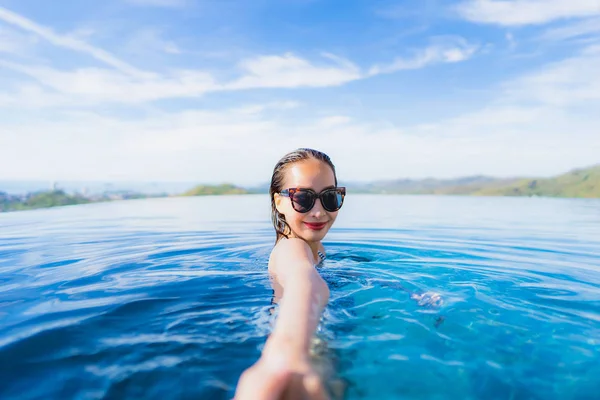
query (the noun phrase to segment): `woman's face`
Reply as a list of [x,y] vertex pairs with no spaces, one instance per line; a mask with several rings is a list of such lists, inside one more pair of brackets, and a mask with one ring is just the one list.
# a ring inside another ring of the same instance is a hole
[[[275,194],[275,203],[278,211],[285,216],[285,219],[292,231],[292,236],[300,238],[308,242],[317,242],[322,240],[336,219],[338,212],[329,212],[324,209],[320,200],[316,200],[313,208],[308,213],[300,213],[295,211],[292,206],[290,198]],[[321,161],[314,159],[308,159],[289,165],[286,169],[283,190],[291,188],[302,188],[311,189],[318,193],[327,188],[335,187],[335,179],[333,171],[329,165]]]

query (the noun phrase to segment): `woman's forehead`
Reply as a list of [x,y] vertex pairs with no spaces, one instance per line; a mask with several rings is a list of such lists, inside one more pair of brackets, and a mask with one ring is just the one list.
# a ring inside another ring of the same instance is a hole
[[315,190],[320,190],[326,187],[335,185],[335,178],[331,167],[327,164],[318,160],[310,159],[295,163],[287,167],[285,179],[285,188],[295,187],[311,188]]

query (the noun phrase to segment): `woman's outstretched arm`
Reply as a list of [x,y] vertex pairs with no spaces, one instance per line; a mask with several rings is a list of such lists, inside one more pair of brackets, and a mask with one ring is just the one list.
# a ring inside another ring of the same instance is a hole
[[[308,245],[300,239],[287,239],[277,245],[271,256],[269,263],[269,271],[283,288],[283,294],[280,301],[278,315],[274,329],[265,346],[260,360],[243,375],[236,393],[236,400],[250,399],[257,400],[266,399],[271,397],[256,397],[256,391],[249,386],[252,379],[246,379],[248,374],[256,370],[263,371],[261,384],[281,389],[276,398],[306,398],[324,400],[328,398],[321,379],[311,366],[309,359],[309,350],[311,338],[317,328],[322,311],[329,299],[329,289],[314,267],[314,259]],[[281,383],[283,371],[287,371],[291,374],[282,387],[277,382]],[[278,368],[268,368],[269,365],[278,365]]]
[[287,239],[280,243],[274,251],[269,262],[269,270],[283,290],[283,294],[279,304],[279,312],[271,338],[287,342],[296,352],[308,352],[311,338],[316,330],[321,314],[329,299],[329,290],[327,285],[316,270],[314,266],[314,259],[310,249],[306,243],[299,239]]

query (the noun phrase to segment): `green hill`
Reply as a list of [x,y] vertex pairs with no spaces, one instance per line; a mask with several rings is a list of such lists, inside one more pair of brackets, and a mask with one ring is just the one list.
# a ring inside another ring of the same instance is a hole
[[217,195],[221,195],[248,194],[248,190],[240,187],[235,186],[231,184],[223,184],[219,185],[201,185],[197,186],[190,190],[184,193],[183,196],[194,196]]
[[437,179],[433,178],[419,179],[400,179],[394,180],[378,181],[367,183],[347,183],[346,185],[353,193],[396,194],[468,194],[484,186],[501,183],[508,183],[514,180],[502,180],[490,177],[482,176],[470,176],[453,179]]
[[435,179],[431,178],[418,180],[405,179],[384,181],[378,181],[367,183],[347,183],[349,191],[353,193],[398,194],[464,195],[493,196],[533,196],[558,197],[600,198],[600,164],[588,168],[578,169],[552,178],[517,178],[501,179],[483,176],[475,176],[453,179]]
[[48,191],[32,193],[22,198],[10,196],[4,193],[0,193],[0,211],[9,211],[24,210],[62,206],[68,205],[85,204],[90,202],[90,200],[79,195],[70,195],[61,190],[56,190],[52,191]]
[[574,170],[565,174],[550,178],[526,179],[521,179],[509,185],[500,185],[488,187],[482,187],[470,194],[479,195],[508,196],[534,196],[557,197],[598,198],[600,198],[600,165],[587,168]]
[[[600,164],[587,168],[577,169],[564,174],[549,178],[524,178],[500,179],[482,176],[475,176],[453,179],[427,179],[415,180],[405,179],[359,183],[344,182],[350,193],[399,194],[465,195],[488,196],[533,196],[583,198],[600,198]],[[102,196],[86,197],[76,194],[68,194],[61,190],[55,190],[19,195],[11,195],[0,191],[0,212],[35,209],[113,200],[150,197],[128,193],[106,193]],[[268,184],[253,188],[245,188],[229,184],[219,185],[199,185],[184,193],[183,196],[232,195],[259,193],[268,193]]]

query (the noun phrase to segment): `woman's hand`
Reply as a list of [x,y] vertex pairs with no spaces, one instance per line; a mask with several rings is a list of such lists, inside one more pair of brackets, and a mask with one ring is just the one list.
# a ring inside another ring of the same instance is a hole
[[279,400],[290,382],[292,374],[285,364],[280,361],[268,360],[262,358],[242,374],[238,383],[234,400]]
[[242,374],[236,392],[235,400],[327,400],[328,396],[320,377],[310,364],[308,354],[291,351],[284,341],[271,338],[267,343],[260,359],[251,367]]

